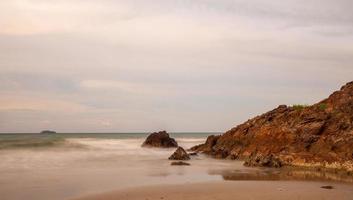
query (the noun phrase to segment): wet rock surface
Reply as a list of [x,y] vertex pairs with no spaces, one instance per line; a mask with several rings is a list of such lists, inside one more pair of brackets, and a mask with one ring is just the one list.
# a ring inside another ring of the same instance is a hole
[[353,82],[349,82],[338,91],[330,95],[327,99],[310,106],[291,106],[281,105],[273,110],[249,120],[235,127],[223,134],[218,136],[209,136],[204,144],[194,146],[191,150],[208,154],[218,158],[237,159],[245,160],[246,166],[267,166],[265,167],[296,166],[333,169],[340,169],[349,171],[353,171],[353,86]]
[[260,155],[254,155],[256,156],[252,156],[246,159],[244,163],[245,166],[254,167],[273,167],[277,168],[282,167],[283,164],[282,164],[281,160],[272,155],[268,155],[264,156]]
[[175,139],[171,138],[167,132],[165,131],[161,131],[159,132],[155,132],[149,135],[146,139],[142,145],[142,147],[154,147],[165,148],[178,147],[178,145]]

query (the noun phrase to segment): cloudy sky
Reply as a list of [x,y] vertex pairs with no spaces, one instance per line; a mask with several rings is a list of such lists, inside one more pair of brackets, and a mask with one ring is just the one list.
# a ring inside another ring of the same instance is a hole
[[43,129],[51,129],[61,132],[118,132],[167,130],[172,131],[224,131],[247,119],[273,108],[280,104],[311,104],[327,96],[346,82],[353,80],[353,0],[347,0],[189,0],[0,0],[0,132],[37,132]]

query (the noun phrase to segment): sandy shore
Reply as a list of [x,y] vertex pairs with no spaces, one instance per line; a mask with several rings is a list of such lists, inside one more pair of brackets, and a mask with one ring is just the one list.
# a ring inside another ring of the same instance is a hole
[[[181,185],[164,185],[140,187],[114,191],[108,193],[77,198],[73,200],[158,200],[164,199],[167,200],[243,200],[298,200],[304,199],[313,200],[353,200],[353,185],[349,184],[317,182],[283,181],[215,181],[217,182],[187,184]],[[333,189],[324,189],[320,187],[325,185],[330,185],[334,187]]]

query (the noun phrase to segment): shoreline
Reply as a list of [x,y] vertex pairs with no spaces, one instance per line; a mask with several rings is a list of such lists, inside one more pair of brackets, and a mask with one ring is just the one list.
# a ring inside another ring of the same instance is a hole
[[[213,182],[192,183],[168,185],[159,185],[136,187],[108,192],[99,194],[84,195],[80,197],[69,199],[70,200],[154,200],[161,199],[176,200],[232,200],[236,199],[247,200],[281,200],[316,199],[327,200],[331,199],[352,200],[353,194],[353,185],[341,183],[323,182],[297,181],[211,181]],[[333,186],[333,189],[328,189],[320,188],[323,186]]]

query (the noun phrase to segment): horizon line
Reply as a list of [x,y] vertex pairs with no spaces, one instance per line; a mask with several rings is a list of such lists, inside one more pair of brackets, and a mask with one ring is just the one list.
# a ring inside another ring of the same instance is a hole
[[[132,132],[128,131],[130,132],[56,132],[51,134],[98,134],[96,133],[103,134],[131,134],[148,133],[153,133],[157,131],[151,132]],[[174,132],[166,132],[169,133],[224,133],[224,131],[176,131]],[[0,134],[42,134],[44,133],[36,132],[0,132]]]

